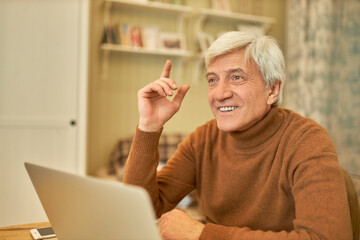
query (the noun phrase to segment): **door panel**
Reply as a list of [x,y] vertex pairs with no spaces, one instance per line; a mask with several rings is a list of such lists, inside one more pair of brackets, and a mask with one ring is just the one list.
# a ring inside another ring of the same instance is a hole
[[81,48],[83,39],[82,22],[82,0],[0,0],[0,144],[0,227],[31,222],[48,221],[24,167],[24,162],[32,162],[72,172],[77,172],[85,167],[79,165],[79,142],[79,112],[84,112],[79,106],[80,81],[80,77],[83,73],[80,61],[84,61]]
[[69,129],[66,127],[52,128],[47,128],[29,129],[25,128],[15,129],[0,129],[0,144],[1,148],[0,157],[0,172],[0,187],[1,191],[0,206],[0,217],[2,226],[24,223],[48,221],[37,197],[24,167],[24,162],[31,162],[67,171],[71,171],[76,168],[74,158],[74,152],[76,151],[75,134],[75,129]]

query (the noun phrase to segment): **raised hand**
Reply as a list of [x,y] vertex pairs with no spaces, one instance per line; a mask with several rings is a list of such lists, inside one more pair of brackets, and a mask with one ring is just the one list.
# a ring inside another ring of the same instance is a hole
[[[183,85],[178,89],[178,88],[174,81],[170,79],[170,75],[172,63],[168,59],[165,64],[160,78],[151,83],[147,85],[143,88],[138,91],[138,108],[140,116],[140,120],[138,126],[141,130],[150,132],[159,131],[163,126],[179,109],[181,105],[183,99],[190,87],[189,85]],[[173,91],[179,89],[177,92],[172,101],[166,97],[173,95]]]

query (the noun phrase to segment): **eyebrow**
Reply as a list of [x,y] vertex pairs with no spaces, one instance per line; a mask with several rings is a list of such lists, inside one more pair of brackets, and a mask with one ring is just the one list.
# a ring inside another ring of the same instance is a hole
[[[247,74],[242,68],[235,68],[227,70],[228,75],[229,74],[237,72],[243,73],[245,76],[246,78]],[[213,75],[217,76],[218,75],[214,72],[209,72],[207,73],[206,73],[205,77],[207,78],[208,76]]]
[[211,75],[217,75],[213,72],[208,72],[207,74],[206,72],[205,78],[206,78]]

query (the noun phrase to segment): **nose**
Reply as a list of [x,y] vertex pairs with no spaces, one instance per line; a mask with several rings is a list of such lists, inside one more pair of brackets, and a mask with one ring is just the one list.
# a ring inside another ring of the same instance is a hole
[[225,81],[219,81],[219,82],[215,89],[214,90],[214,98],[218,101],[222,101],[226,99],[231,98],[233,96],[233,92],[232,92],[230,87],[228,83]]

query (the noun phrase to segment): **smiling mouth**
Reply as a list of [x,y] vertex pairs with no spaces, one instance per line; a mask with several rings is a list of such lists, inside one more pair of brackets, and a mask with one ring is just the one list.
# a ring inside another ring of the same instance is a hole
[[234,110],[238,107],[235,106],[231,106],[233,107],[221,107],[218,109],[222,112],[229,112]]

